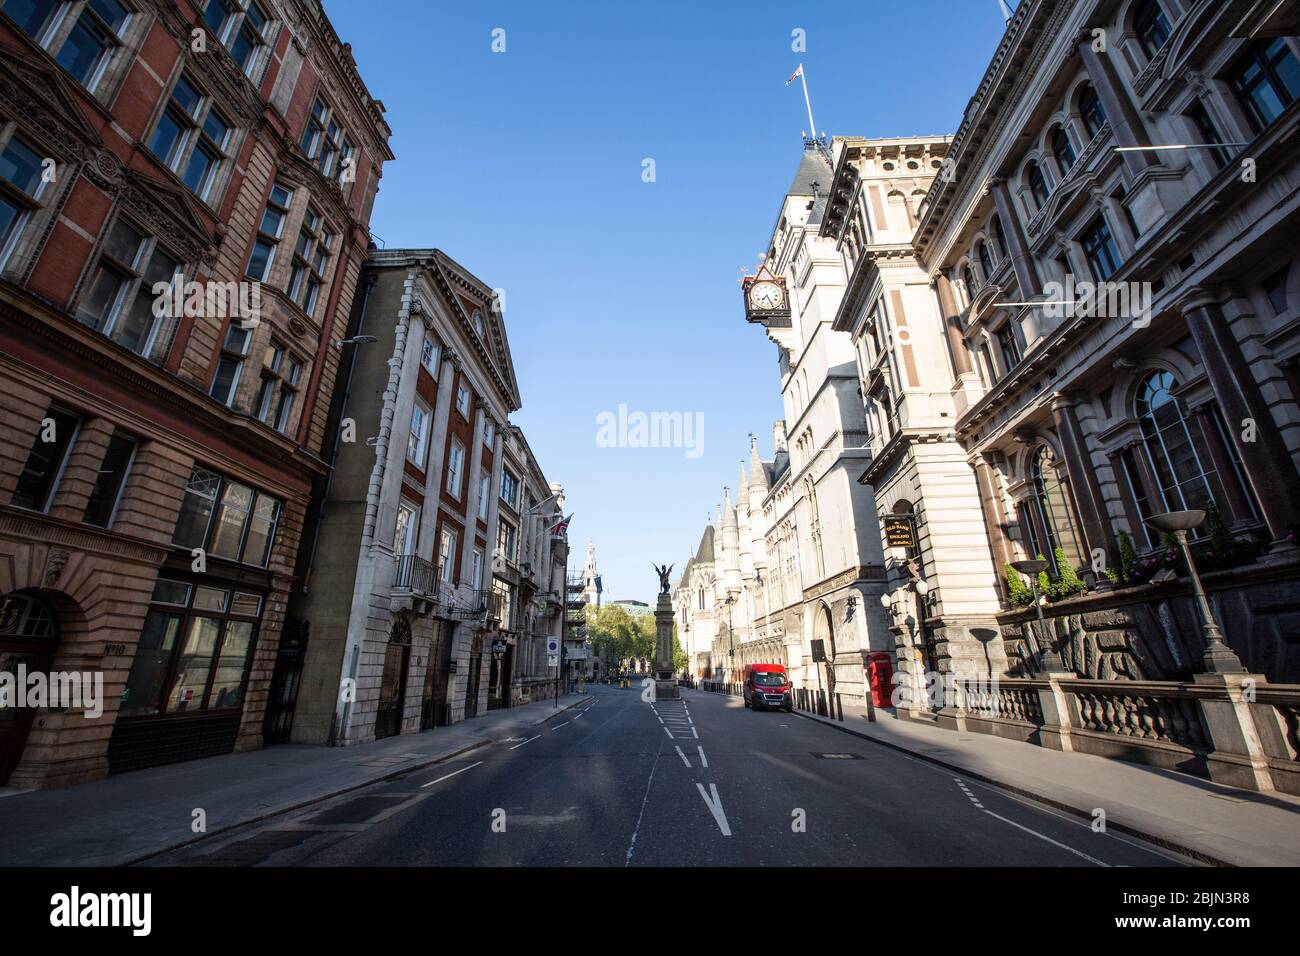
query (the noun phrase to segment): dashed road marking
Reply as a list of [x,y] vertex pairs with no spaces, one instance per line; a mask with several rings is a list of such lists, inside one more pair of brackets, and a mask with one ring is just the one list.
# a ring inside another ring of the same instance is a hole
[[689,768],[691,767],[689,760],[683,752],[680,746],[676,746],[675,748],[678,754],[681,758],[686,766]]
[[518,749],[534,740],[539,739],[540,735],[537,735],[514,746],[515,747],[508,748],[511,750]]
[[697,746],[698,753],[703,767],[708,768],[708,763],[702,746]]

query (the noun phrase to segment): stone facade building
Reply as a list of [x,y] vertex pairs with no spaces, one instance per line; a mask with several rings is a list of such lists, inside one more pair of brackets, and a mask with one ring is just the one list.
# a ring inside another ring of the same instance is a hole
[[[1194,508],[1215,512],[1192,538],[1225,638],[1249,668],[1275,681],[1300,682],[1297,526],[1300,448],[1300,275],[1294,240],[1300,209],[1300,163],[1291,144],[1300,121],[1300,39],[1273,3],[1152,0],[1026,3],[1019,6],[948,150],[952,176],[936,178],[920,215],[915,249],[937,288],[953,367],[967,370],[954,390],[956,434],[975,474],[993,558],[1000,570],[1010,560],[1042,554],[1054,583],[1077,568],[1088,592],[1053,602],[1046,608],[1069,670],[1089,678],[1184,679],[1200,668],[1201,638],[1186,579],[1149,584],[1166,544],[1144,524],[1153,514]],[[999,617],[1012,675],[1039,671],[1038,651],[1024,624],[1028,612],[1009,609]],[[1055,306],[1083,283],[1106,283],[1131,295],[1120,307]]]
[[344,335],[383,163],[392,158],[383,106],[369,94],[349,53],[315,0],[245,0],[177,5],[149,1],[24,2],[0,2],[0,547],[0,667],[103,675],[103,713],[93,718],[81,707],[37,709],[0,722],[0,783],[32,787],[67,785],[122,770],[259,746],[304,517],[313,482],[322,477],[326,418],[339,360],[330,342]]
[[548,664],[547,639],[561,640],[567,554],[567,533],[555,530],[562,519],[564,499],[562,486],[548,483],[521,430],[511,425],[505,429],[503,472],[499,491],[500,507],[493,561],[493,590],[497,592],[502,611],[497,635],[493,640],[488,708],[510,706],[556,696],[558,669]]
[[948,669],[970,676],[1000,674],[1007,664],[997,634],[998,589],[980,511],[976,478],[956,437],[957,395],[967,396],[978,385],[962,351],[951,361],[945,337],[959,332],[944,322],[928,276],[918,263],[911,242],[917,223],[916,214],[936,173],[944,168],[948,137],[835,138],[836,171],[820,232],[836,241],[848,274],[848,284],[833,327],[853,336],[865,415],[869,461],[857,480],[873,490],[889,575],[889,614],[897,647],[897,667],[922,687],[925,673]]
[[507,419],[521,404],[502,313],[494,290],[439,250],[370,250],[351,327],[346,387],[337,392],[330,426],[335,451],[331,477],[320,492],[312,547],[304,550],[299,572],[303,583],[290,612],[309,637],[292,724],[291,740],[345,745],[452,723],[510,703],[512,662],[526,649],[524,626],[539,581],[523,569],[522,547],[552,556],[536,536],[537,515],[555,518],[555,496],[528,504],[543,478],[524,479],[536,467],[522,437]]
[[[1211,512],[1192,540],[1215,615],[1245,668],[1273,682],[1300,682],[1297,463],[1300,459],[1300,272],[1292,239],[1300,212],[1300,169],[1286,144],[1300,122],[1300,49],[1295,22],[1275,3],[1183,0],[1026,0],[1018,6],[955,136],[832,140],[829,151],[809,142],[762,271],[745,289],[771,282],[790,295],[785,307],[749,309],[781,349],[786,418],[777,425],[773,462],[753,462],[736,505],[724,507],[679,581],[674,606],[700,676],[738,641],[737,670],[752,659],[785,662],[800,684],[811,688],[807,640],[830,631],[842,687],[860,652],[897,651],[898,668],[973,677],[1041,677],[1046,646],[1058,647],[1066,670],[1082,680],[1204,681],[1200,622],[1186,576],[1153,574],[1177,562],[1146,518],[1189,508]],[[827,624],[816,628],[827,579],[825,533],[840,530],[843,574],[855,576],[857,630],[845,629],[853,605],[829,603]],[[1204,741],[1159,713],[1150,717],[1167,737],[1134,759],[1205,764]],[[1034,634],[1023,583],[1007,563],[1038,555],[1049,561],[1046,633]],[[1105,714],[1135,714],[1140,705],[1116,690],[1108,704],[1082,697],[1073,718],[1096,731],[1095,752],[1116,753]],[[856,462],[853,478],[865,499],[839,497],[835,470],[822,475],[817,457]],[[1088,283],[1122,284],[1127,299],[1088,299]],[[1014,692],[1008,698],[1022,723],[1037,710]],[[1266,715],[1262,738],[1280,740]],[[889,620],[877,621],[883,593]]]

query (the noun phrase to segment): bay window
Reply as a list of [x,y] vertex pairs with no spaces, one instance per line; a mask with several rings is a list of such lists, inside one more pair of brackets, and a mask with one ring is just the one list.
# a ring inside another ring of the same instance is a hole
[[277,182],[271,189],[259,226],[257,238],[246,271],[247,277],[263,283],[269,279],[294,193]]
[[197,465],[195,465],[187,485],[173,536],[173,544],[186,549],[203,548],[208,555],[259,567],[267,566],[280,514],[281,502],[261,492]]

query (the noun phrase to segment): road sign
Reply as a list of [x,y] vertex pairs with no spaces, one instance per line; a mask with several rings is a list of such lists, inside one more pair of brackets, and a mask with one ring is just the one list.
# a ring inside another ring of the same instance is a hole
[[559,667],[559,659],[558,655],[549,655],[547,667]]
[[553,656],[559,654],[559,642],[557,637],[553,636],[549,636],[547,640],[547,654]]
[[823,639],[815,639],[810,641],[812,658],[814,662],[825,662],[826,659]]

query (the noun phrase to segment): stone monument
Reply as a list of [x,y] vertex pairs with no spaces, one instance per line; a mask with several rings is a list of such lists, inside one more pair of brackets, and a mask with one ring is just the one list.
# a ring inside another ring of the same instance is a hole
[[656,699],[677,699],[680,695],[678,686],[674,677],[672,632],[674,615],[670,590],[669,576],[673,565],[660,566],[654,565],[660,579],[660,590],[655,610],[656,630],[656,659],[655,663]]

